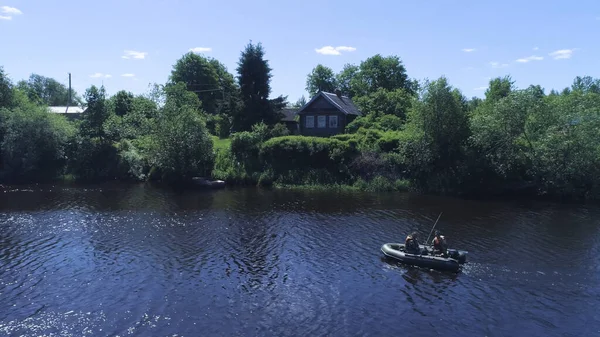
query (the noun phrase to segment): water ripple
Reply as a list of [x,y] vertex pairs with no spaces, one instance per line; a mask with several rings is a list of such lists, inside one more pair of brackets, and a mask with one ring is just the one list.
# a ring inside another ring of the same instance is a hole
[[[180,193],[144,185],[107,185],[88,187],[35,186],[23,189],[9,189],[0,194],[0,294],[3,299],[0,309],[0,334],[75,336],[89,335],[232,336],[360,335],[392,334],[482,336],[575,334],[596,335],[599,318],[595,311],[600,296],[598,250],[600,241],[599,210],[592,207],[560,207],[555,205],[494,203],[396,194],[325,193],[272,191],[246,189]],[[440,211],[444,212],[436,228],[443,230],[452,247],[469,250],[469,262],[458,275],[405,266],[383,258],[379,249],[384,242],[401,242],[407,233],[417,229],[425,240]]]

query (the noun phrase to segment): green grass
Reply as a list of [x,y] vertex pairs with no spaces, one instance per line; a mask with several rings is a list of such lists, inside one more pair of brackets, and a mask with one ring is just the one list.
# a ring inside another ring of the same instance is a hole
[[222,150],[229,148],[231,144],[231,139],[227,138],[223,139],[221,139],[217,136],[212,136],[213,141],[214,143],[214,147],[215,151]]
[[386,182],[379,179],[375,179],[370,182],[357,181],[353,185],[339,184],[304,184],[298,185],[275,183],[273,185],[276,189],[299,190],[322,191],[355,191],[378,192],[387,192],[396,191],[405,192],[410,190],[410,183],[405,180],[398,180],[394,182]]

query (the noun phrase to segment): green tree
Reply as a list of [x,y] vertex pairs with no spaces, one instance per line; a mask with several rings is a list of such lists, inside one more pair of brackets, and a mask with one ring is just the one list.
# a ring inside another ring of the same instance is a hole
[[401,145],[401,153],[405,159],[405,163],[416,186],[426,190],[442,191],[459,189],[465,174],[463,163],[465,156],[465,147],[470,133],[467,114],[464,106],[465,99],[460,93],[449,85],[444,76],[435,81],[426,83],[422,93],[422,100],[416,103],[410,111],[405,132],[407,141]]
[[[349,82],[350,90],[355,96],[359,95],[363,96],[374,92],[381,88],[390,91],[398,89],[404,89],[407,93],[412,94],[416,91],[414,82],[410,81],[407,75],[405,67],[399,57],[395,56],[384,57],[379,54],[362,61],[357,71]],[[343,71],[352,72],[352,68],[348,68]]]
[[334,73],[332,69],[321,64],[318,64],[307,76],[306,85],[306,89],[312,98],[314,96],[321,91],[330,92],[334,92],[337,86],[337,81]]
[[83,115],[82,122],[80,126],[83,135],[89,137],[104,137],[104,132],[103,125],[110,115],[110,113],[106,103],[106,95],[104,85],[99,89],[93,85],[88,89],[86,90],[85,99],[87,103],[87,107],[86,111]]
[[217,95],[217,112],[222,115],[222,118],[230,118],[240,111],[242,105],[240,98],[240,91],[234,77],[221,62],[213,58],[208,60],[215,70],[218,78],[218,84],[221,91],[216,93]]
[[[496,100],[499,95],[491,95],[493,101],[479,106],[474,112],[470,122],[472,133],[471,142],[477,152],[479,159],[484,162],[493,172],[506,181],[516,182],[530,180],[533,175],[528,170],[538,163],[534,145],[535,139],[542,136],[548,124],[553,124],[557,117],[547,114],[548,109],[543,99],[536,88],[532,87],[528,89],[512,91],[506,97]],[[508,86],[504,86],[505,91]]]
[[359,67],[355,65],[349,64],[345,64],[341,72],[336,75],[336,81],[339,88],[343,94],[347,95],[352,98],[357,94],[353,89],[352,81],[355,77],[359,71]]
[[7,108],[13,106],[13,85],[11,81],[5,73],[3,67],[0,66],[0,109],[4,107]]
[[515,89],[514,82],[510,76],[506,76],[501,78],[500,77],[490,80],[489,84],[489,88],[486,90],[485,95],[486,99],[485,100],[486,103],[492,103],[497,101],[507,96]]
[[398,89],[391,91],[386,90],[381,87],[374,92],[363,96],[359,96],[354,99],[355,103],[364,114],[387,115],[394,115],[403,119],[405,119],[407,112],[412,105],[413,97],[403,89]]
[[286,98],[281,96],[272,100],[268,99],[271,92],[270,81],[272,76],[270,67],[267,60],[264,59],[264,50],[261,43],[253,44],[250,42],[242,52],[237,66],[238,79],[243,107],[241,111],[233,117],[234,130],[239,131],[249,131],[253,125],[261,121],[268,125],[275,125],[281,118],[280,110],[286,105]]
[[213,142],[207,130],[202,111],[198,109],[199,104],[189,97],[190,93],[180,86],[174,86],[168,89],[167,99],[158,119],[154,136],[153,159],[157,167],[163,175],[163,179],[176,182],[185,181],[197,175],[204,175],[210,172],[214,161],[213,154]]
[[303,106],[308,102],[303,94],[293,105],[292,103],[292,107],[297,108],[301,108]]
[[577,91],[585,93],[589,93],[589,92],[593,93],[600,94],[600,79],[595,79],[590,76],[585,76],[583,77],[577,76],[574,80],[571,87],[572,91]]
[[71,101],[69,101],[69,90],[65,85],[52,78],[46,77],[36,74],[32,74],[27,81],[20,81],[17,86],[26,93],[31,101],[41,104],[52,106],[81,105],[82,101],[74,89],[71,90]]
[[123,116],[132,111],[133,107],[134,95],[130,92],[124,91],[126,90],[121,90],[114,95],[110,99],[110,103],[112,108],[114,112],[117,116]]
[[214,114],[218,112],[219,100],[223,95],[223,88],[220,83],[220,79],[214,62],[207,58],[191,52],[189,52],[176,61],[170,76],[170,80],[171,84],[175,84],[181,82],[185,84],[187,90],[194,92],[202,103],[205,111],[210,114]]
[[43,107],[33,107],[27,110],[17,108],[13,110],[0,109],[0,134],[2,134],[0,146],[2,160],[3,174],[5,179],[18,182],[41,181],[54,178],[61,173],[66,162],[65,154],[67,143],[75,131],[71,124],[62,116],[51,114]]

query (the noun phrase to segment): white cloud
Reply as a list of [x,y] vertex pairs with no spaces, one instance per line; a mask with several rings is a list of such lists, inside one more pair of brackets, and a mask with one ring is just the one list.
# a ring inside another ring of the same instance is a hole
[[90,77],[95,78],[110,78],[113,76],[109,74],[98,73],[94,73],[96,74],[90,75]]
[[464,52],[468,52],[466,53],[473,52],[477,49],[473,48],[465,48],[461,50]]
[[129,50],[125,50],[124,53],[125,53],[122,57],[122,58],[127,59],[145,59],[145,58],[148,53],[146,52],[142,52]]
[[12,17],[10,16],[4,16],[0,15],[0,20],[12,20]]
[[211,52],[212,50],[212,48],[208,47],[194,47],[196,48],[192,48],[188,51],[190,51],[194,53],[198,53]]
[[4,6],[0,7],[2,13],[7,14],[14,15],[18,15],[23,14],[19,9],[12,7],[7,6]]
[[121,75],[123,77],[135,77],[135,74],[130,73],[126,73]]
[[539,50],[539,47],[534,47],[533,50],[535,51]]
[[356,50],[356,48],[347,46],[339,46],[335,48],[337,49],[336,50],[340,51],[344,51],[351,52]]
[[571,58],[573,53],[576,50],[574,49],[563,49],[561,50],[557,50],[548,54],[551,56],[556,60],[561,59],[567,59]]
[[539,61],[543,60],[543,57],[539,56],[537,56],[533,55],[528,57],[517,59],[516,62],[523,63],[527,63],[531,61]]
[[478,91],[482,91],[487,89],[489,87],[485,86],[481,86],[481,87],[474,88],[473,90]]
[[501,64],[497,62],[490,62],[490,65],[494,68],[503,68],[508,67],[508,64],[505,63]]
[[324,55],[341,55],[340,51],[341,52],[351,52],[356,50],[356,48],[347,46],[340,46],[336,47],[328,46],[324,46],[324,47],[316,49],[314,50],[318,53]]

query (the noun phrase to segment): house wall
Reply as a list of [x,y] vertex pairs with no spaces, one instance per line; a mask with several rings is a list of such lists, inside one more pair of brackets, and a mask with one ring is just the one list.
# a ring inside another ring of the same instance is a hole
[[[340,112],[337,108],[324,98],[320,97],[307,107],[300,114],[300,122],[299,120],[300,134],[308,136],[330,136],[343,133],[347,124],[347,117],[344,113]],[[324,127],[319,127],[319,116],[321,116],[325,122]],[[312,127],[307,127],[307,118],[310,124],[311,117],[312,117]],[[335,118],[337,118],[337,126],[335,126]]]

